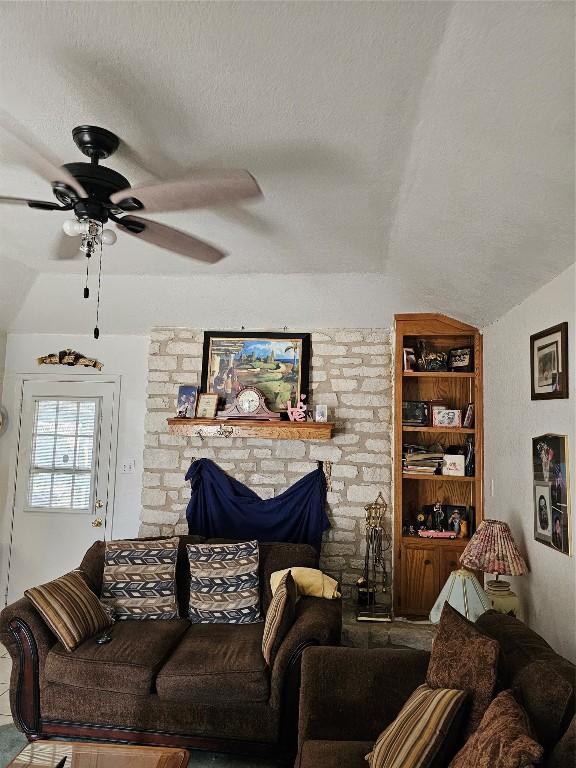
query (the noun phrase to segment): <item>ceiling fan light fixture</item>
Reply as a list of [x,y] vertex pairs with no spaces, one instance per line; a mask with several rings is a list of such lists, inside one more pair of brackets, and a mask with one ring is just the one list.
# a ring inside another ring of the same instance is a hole
[[84,234],[88,233],[88,222],[80,221],[76,219],[68,219],[63,222],[62,228],[65,234],[72,237],[78,236]]
[[101,240],[104,245],[113,245],[117,240],[117,235],[113,230],[109,229],[103,229],[101,236]]

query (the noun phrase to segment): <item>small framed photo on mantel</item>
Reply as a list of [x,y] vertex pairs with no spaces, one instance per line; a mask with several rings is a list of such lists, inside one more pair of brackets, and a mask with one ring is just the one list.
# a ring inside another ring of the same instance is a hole
[[218,402],[218,395],[214,393],[200,393],[198,397],[198,403],[196,413],[196,418],[207,418],[211,419],[215,418]]
[[536,400],[568,398],[568,323],[565,322],[530,336],[531,376],[531,399]]
[[177,404],[177,418],[194,418],[196,411],[198,388],[197,386],[186,386],[179,386]]

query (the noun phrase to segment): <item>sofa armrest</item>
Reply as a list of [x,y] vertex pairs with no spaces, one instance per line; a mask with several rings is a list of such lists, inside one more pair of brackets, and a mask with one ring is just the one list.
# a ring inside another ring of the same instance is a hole
[[0,640],[6,647],[12,659],[12,666],[10,686],[10,704],[16,725],[27,734],[32,736],[38,733],[40,716],[40,682],[48,653],[57,642],[56,638],[28,598],[25,597],[6,607],[0,614]]
[[302,663],[302,675],[299,716],[299,744],[308,739],[374,741],[382,730],[395,718],[411,693],[424,682],[429,660],[429,652],[410,649],[389,648],[359,649],[338,647],[340,648],[309,648],[304,653]]
[[291,672],[296,668],[298,672],[296,685],[299,685],[300,662],[303,650],[307,647],[313,645],[337,645],[340,641],[342,625],[342,604],[341,599],[330,600],[316,597],[304,596],[299,599],[296,608],[296,618],[278,650],[271,672],[271,705],[278,708],[284,696],[283,690]]

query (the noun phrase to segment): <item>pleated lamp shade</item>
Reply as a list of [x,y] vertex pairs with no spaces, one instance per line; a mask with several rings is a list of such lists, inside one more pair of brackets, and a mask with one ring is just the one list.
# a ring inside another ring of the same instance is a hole
[[430,621],[438,624],[445,601],[470,621],[475,622],[477,618],[491,608],[490,601],[474,574],[465,569],[460,569],[451,572],[430,613]]
[[528,573],[528,568],[513,539],[509,526],[504,522],[496,520],[483,520],[460,557],[460,563],[467,568],[497,575],[524,575]]

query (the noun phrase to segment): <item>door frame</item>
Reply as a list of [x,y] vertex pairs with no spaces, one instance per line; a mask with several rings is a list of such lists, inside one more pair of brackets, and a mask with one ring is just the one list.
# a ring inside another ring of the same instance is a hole
[[111,538],[115,508],[115,498],[118,434],[121,388],[121,376],[117,374],[97,375],[86,373],[38,373],[18,374],[14,376],[14,394],[15,438],[7,482],[8,486],[5,521],[3,528],[6,534],[6,562],[2,564],[2,571],[0,575],[0,582],[2,586],[0,605],[4,608],[7,599],[14,526],[21,440],[23,439],[22,428],[25,384],[44,383],[90,383],[90,381],[112,385],[112,410],[110,444],[110,452],[107,470],[107,511],[104,532],[104,541]]

